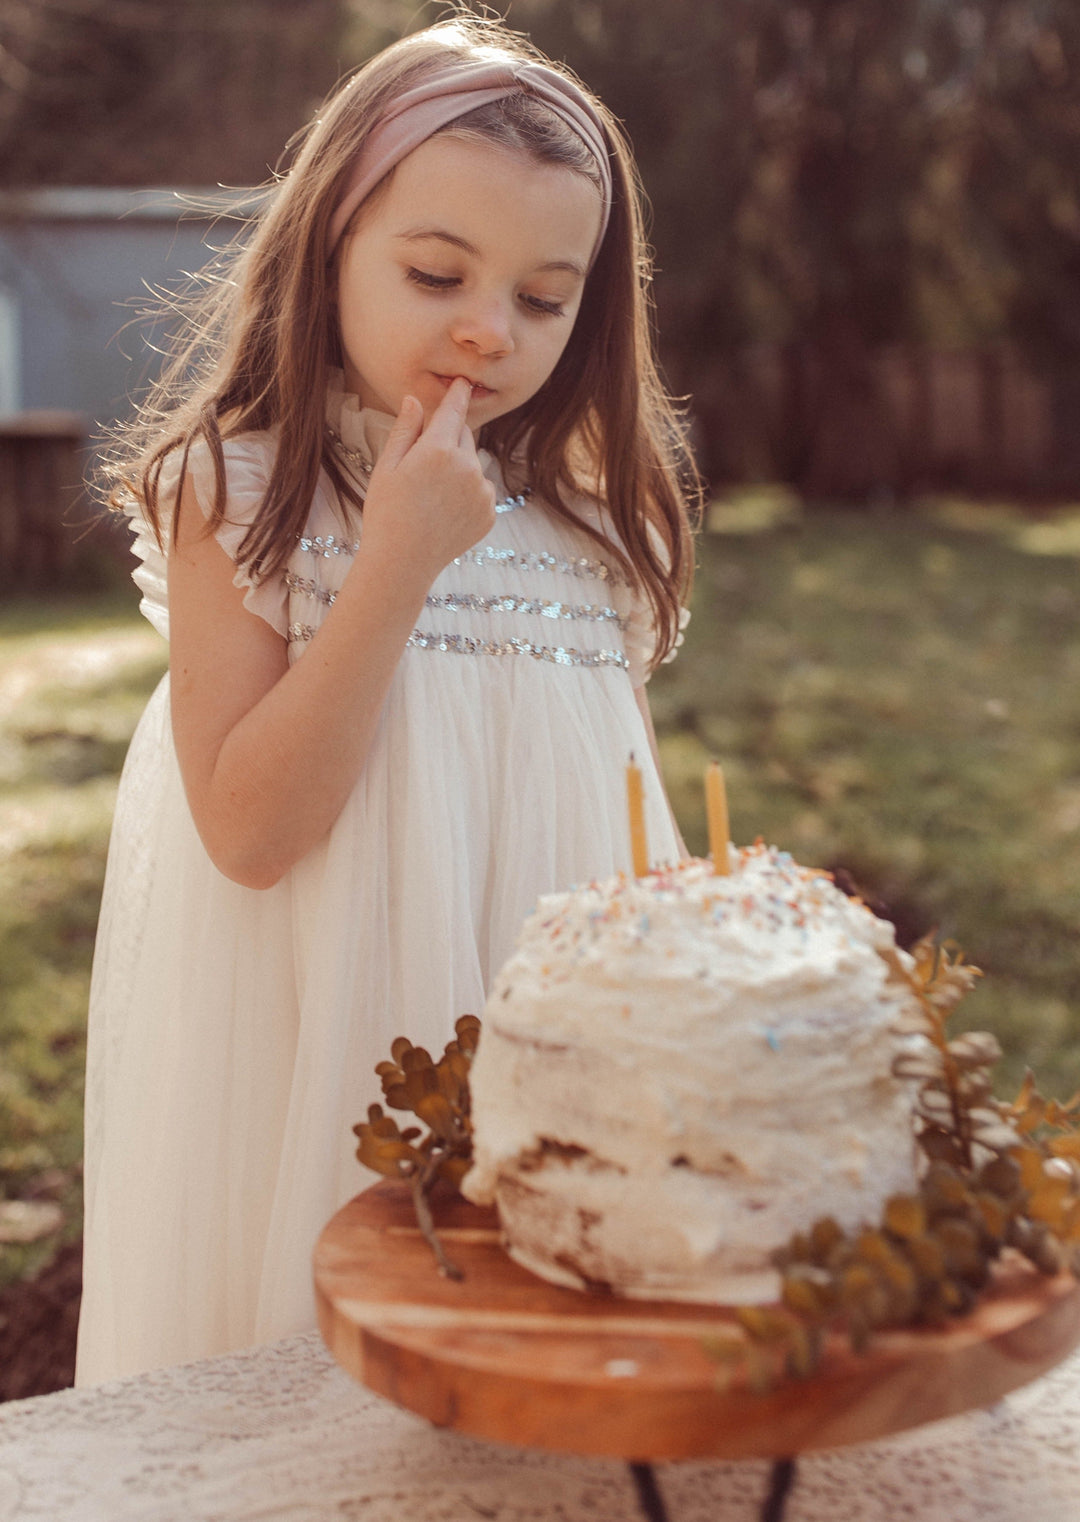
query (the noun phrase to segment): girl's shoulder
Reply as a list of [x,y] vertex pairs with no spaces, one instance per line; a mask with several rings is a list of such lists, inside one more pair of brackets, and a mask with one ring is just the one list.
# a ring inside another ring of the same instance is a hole
[[[276,429],[233,434],[221,440],[223,480],[226,496],[226,519],[245,528],[249,526],[264,498],[277,455],[279,443]],[[217,489],[217,476],[213,451],[207,440],[200,438],[193,442],[185,454],[183,448],[174,449],[164,462],[160,484],[162,504],[171,516],[182,471],[190,479],[203,515],[209,517]]]
[[[132,551],[138,563],[132,575],[142,594],[141,610],[158,632],[168,637],[167,563],[178,496],[187,486],[205,519],[210,518],[218,487],[218,473],[213,450],[205,439],[197,439],[186,450],[179,445],[163,460],[158,485],[160,535],[156,535],[136,506],[128,509],[133,535]],[[231,435],[222,440],[222,483],[225,495],[224,516],[212,531],[216,540],[235,563],[239,561],[240,547],[264,501],[279,446],[276,429]],[[285,636],[287,628],[287,596],[277,577],[263,583],[238,564],[234,584],[246,590],[245,606]]]

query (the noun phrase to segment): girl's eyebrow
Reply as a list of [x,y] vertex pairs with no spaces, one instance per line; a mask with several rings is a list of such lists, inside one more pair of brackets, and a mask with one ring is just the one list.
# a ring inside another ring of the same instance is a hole
[[[479,250],[466,240],[455,234],[437,227],[418,227],[397,235],[397,240],[408,243],[429,240],[438,240],[473,257],[481,257]],[[540,272],[564,271],[584,280],[587,273],[586,268],[578,262],[570,259],[550,260],[536,267]]]

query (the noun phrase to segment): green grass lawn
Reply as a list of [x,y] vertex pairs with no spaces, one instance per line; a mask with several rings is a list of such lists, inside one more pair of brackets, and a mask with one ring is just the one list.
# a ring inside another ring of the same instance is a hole
[[[1080,534],[1071,520],[1025,529],[1012,514],[955,511],[924,517],[815,514],[775,530],[703,536],[692,626],[678,661],[656,674],[650,689],[669,787],[689,845],[705,850],[702,769],[711,755],[725,763],[736,842],[765,836],[812,865],[846,868],[869,896],[886,904],[908,939],[932,927],[958,939],[988,975],[963,1010],[963,1023],[994,1028],[1007,1050],[1001,1088],[1008,1093],[1028,1061],[1059,1097],[1080,1085],[1080,958],[1073,954],[1080,914]],[[0,603],[0,1197],[58,1203],[62,1224],[45,1238],[0,1252],[0,1282],[33,1271],[60,1238],[78,1235],[81,1087],[87,983],[111,806],[127,740],[164,662],[163,646],[126,597],[83,601]],[[761,527],[771,516],[750,513],[742,525]]]
[[79,1236],[81,1228],[81,1122],[87,986],[111,815],[120,767],[137,717],[164,666],[164,643],[138,617],[132,597],[120,599],[0,603],[0,1053],[0,1199],[24,1199],[55,1208],[59,1226],[31,1243],[5,1245],[0,1252],[0,1284],[32,1271],[64,1240]]
[[[995,1029],[1006,1049],[1005,1086],[1016,1083],[1028,1061],[1060,1097],[1080,1085],[1080,652],[1080,563],[1074,554],[1031,553],[1023,531],[985,534],[900,515],[883,518],[818,514],[780,533],[707,537],[701,550],[691,635],[678,660],[654,679],[652,695],[669,787],[692,850],[705,845],[701,769],[711,754],[725,763],[736,842],[763,835],[812,865],[846,867],[869,896],[883,900],[908,938],[933,928],[958,940],[987,976],[962,1010],[962,1022]],[[1046,532],[1034,545],[1061,548]]]

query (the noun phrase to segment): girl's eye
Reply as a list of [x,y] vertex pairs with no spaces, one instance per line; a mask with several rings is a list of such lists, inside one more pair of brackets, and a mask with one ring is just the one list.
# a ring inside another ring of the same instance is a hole
[[[435,292],[446,291],[459,287],[462,283],[460,277],[440,275],[413,267],[408,267],[406,274],[408,280],[424,289]],[[548,300],[535,295],[523,294],[521,298],[522,303],[530,314],[545,317],[560,317],[564,315],[565,303],[557,300]]]
[[457,286],[461,281],[456,277],[442,276],[411,267],[407,270],[407,278],[414,283],[424,288],[434,290],[445,290]]
[[565,307],[563,302],[544,299],[536,296],[524,295],[522,299],[527,308],[538,315],[551,316],[560,316],[564,314]]

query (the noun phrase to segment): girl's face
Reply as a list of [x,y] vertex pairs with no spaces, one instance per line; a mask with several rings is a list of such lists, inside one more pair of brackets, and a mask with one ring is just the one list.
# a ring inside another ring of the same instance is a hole
[[362,404],[396,415],[406,394],[418,397],[429,419],[454,377],[465,376],[474,386],[467,422],[473,430],[527,402],[549,377],[571,334],[602,215],[599,191],[583,176],[565,168],[540,163],[496,146],[436,136],[413,151],[397,168],[385,191],[362,210],[338,257],[338,313],[347,389],[358,394]]

